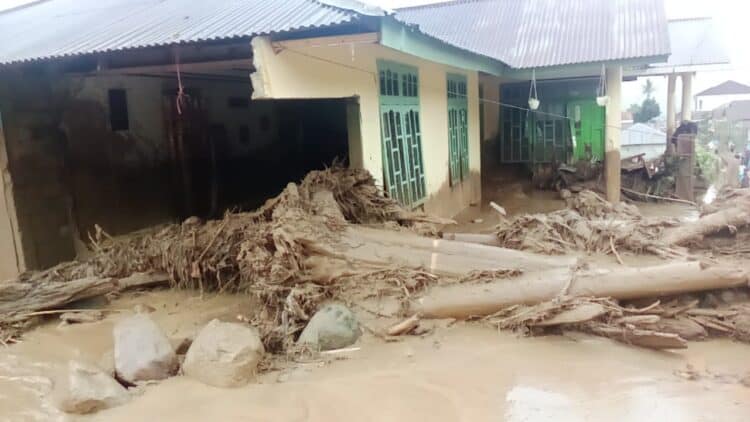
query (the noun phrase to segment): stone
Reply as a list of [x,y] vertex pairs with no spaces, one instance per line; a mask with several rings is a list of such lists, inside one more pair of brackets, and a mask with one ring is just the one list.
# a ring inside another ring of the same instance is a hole
[[323,306],[310,320],[298,339],[298,344],[308,344],[322,351],[343,348],[351,345],[355,343],[361,335],[361,329],[354,313],[342,304],[331,303]]
[[165,379],[174,374],[178,368],[178,360],[170,342],[166,336],[147,314],[135,314],[119,321],[114,328],[114,354],[115,368],[117,377],[127,383],[134,384],[139,382]]
[[207,324],[198,334],[188,349],[182,368],[185,375],[212,386],[230,388],[243,386],[255,377],[258,365],[265,351],[259,333],[255,328],[245,324],[230,322],[224,322],[214,319]]
[[56,406],[61,410],[67,413],[80,414],[87,414],[126,403],[130,398],[128,391],[114,379],[96,366],[76,361],[69,361],[68,372],[65,377],[55,384],[54,399]]

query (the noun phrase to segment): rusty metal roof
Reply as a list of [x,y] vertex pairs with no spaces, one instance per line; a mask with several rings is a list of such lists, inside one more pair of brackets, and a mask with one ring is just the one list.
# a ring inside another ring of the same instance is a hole
[[396,18],[403,22],[416,25],[425,33],[455,46],[497,59],[514,68],[531,68],[560,65],[665,56],[670,53],[669,37],[663,0],[456,0],[450,2],[407,8],[397,10]]
[[[0,64],[8,64],[35,60],[165,45],[237,38],[346,24],[357,20],[363,12],[328,5],[323,0],[121,0],[47,0],[0,12]],[[356,4],[354,0],[339,1],[337,4]]]

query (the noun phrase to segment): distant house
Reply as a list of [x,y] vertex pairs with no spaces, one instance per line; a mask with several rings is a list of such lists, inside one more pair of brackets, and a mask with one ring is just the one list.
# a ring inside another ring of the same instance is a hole
[[648,160],[656,158],[664,153],[666,146],[666,133],[643,123],[637,123],[622,131],[621,140],[621,152],[623,158],[630,157],[641,154],[645,154],[644,158]]
[[736,100],[720,106],[711,111],[711,116],[708,122],[711,129],[718,140],[724,140],[733,142],[740,147],[750,141],[750,100]]
[[694,97],[696,110],[713,110],[720,106],[734,101],[743,100],[750,100],[750,86],[732,80],[728,80],[698,93]]

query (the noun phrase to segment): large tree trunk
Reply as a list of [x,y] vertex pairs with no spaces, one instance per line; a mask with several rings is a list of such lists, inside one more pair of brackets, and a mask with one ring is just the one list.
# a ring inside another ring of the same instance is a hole
[[668,244],[673,245],[682,245],[694,241],[700,240],[706,235],[718,232],[728,227],[738,227],[750,224],[750,201],[743,205],[737,206],[724,209],[711,214],[706,215],[694,222],[687,223],[666,230],[662,239]]
[[424,270],[435,274],[459,277],[464,276],[473,271],[486,271],[512,269],[524,271],[539,271],[557,268],[570,268],[578,261],[575,257],[552,257],[514,250],[472,243],[423,237],[409,232],[382,230],[359,226],[349,226],[340,240],[332,244],[312,240],[308,246],[313,253],[345,260],[349,262],[378,266],[404,267]]
[[641,268],[592,271],[575,273],[562,269],[528,273],[519,277],[486,284],[438,286],[426,295],[411,304],[410,311],[428,318],[465,318],[491,314],[505,307],[517,304],[534,304],[552,299],[561,294],[577,296],[611,297],[617,299],[628,299],[669,295],[678,293],[739,286],[748,283],[748,272],[741,268],[722,266],[705,266],[698,262],[684,262]]
[[167,283],[169,279],[166,274],[147,274],[137,273],[123,279],[90,277],[64,282],[35,282],[31,283],[17,282],[12,282],[0,285],[0,322],[9,322],[25,319],[24,315],[34,312],[64,307],[73,302],[131,288],[146,287]]

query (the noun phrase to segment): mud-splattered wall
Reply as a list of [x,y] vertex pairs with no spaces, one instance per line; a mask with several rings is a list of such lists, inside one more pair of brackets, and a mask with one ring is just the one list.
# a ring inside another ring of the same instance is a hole
[[[165,106],[175,99],[176,79],[172,77],[117,75],[76,76],[57,74],[41,65],[37,71],[24,68],[23,72],[0,72],[0,113],[5,123],[5,144],[0,146],[0,168],[4,152],[8,154],[8,202],[11,208],[6,219],[0,211],[0,267],[0,277],[11,277],[19,270],[44,268],[74,257],[85,250],[89,235],[99,226],[110,235],[119,235],[157,224],[174,221],[181,217],[175,198],[174,160],[168,135]],[[279,181],[281,186],[301,175],[289,176],[283,164],[269,159],[271,153],[286,159],[291,146],[276,145],[297,125],[281,122],[296,113],[310,112],[309,107],[293,107],[273,101],[251,101],[250,80],[213,80],[187,77],[183,81],[187,91],[201,98],[206,130],[220,126],[225,135],[223,166],[227,169],[238,168],[238,172],[226,171],[234,183],[223,191],[229,206],[247,200],[246,194],[263,195],[271,177],[293,177]],[[109,93],[111,89],[124,90],[129,123],[127,130],[111,130]],[[345,103],[331,105],[341,116],[335,131],[346,137]],[[260,177],[247,177],[245,170],[262,168],[268,170]],[[305,171],[294,162],[286,161],[293,170]],[[230,195],[230,189],[241,190],[236,198]],[[318,114],[330,109],[322,107]]]

